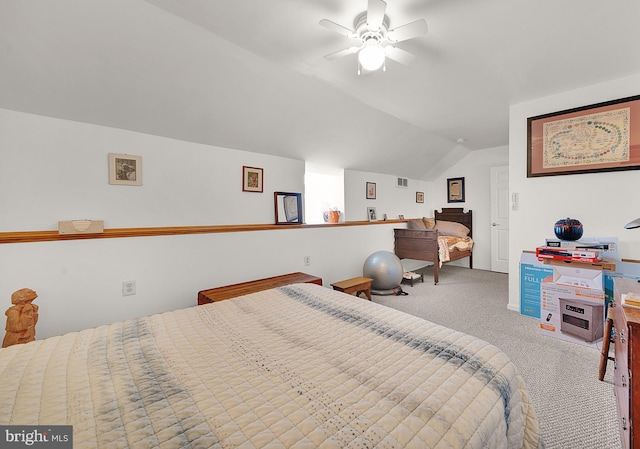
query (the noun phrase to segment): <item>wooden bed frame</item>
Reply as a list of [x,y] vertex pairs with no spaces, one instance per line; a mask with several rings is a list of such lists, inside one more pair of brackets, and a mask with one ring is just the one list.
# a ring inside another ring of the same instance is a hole
[[[438,231],[435,229],[424,230],[402,229],[394,229],[394,250],[396,255],[401,259],[414,259],[432,262],[434,267],[434,284],[438,283],[440,266],[438,246]],[[450,221],[460,223],[466,226],[470,230],[469,237],[472,237],[472,211],[464,212],[462,208],[442,208],[441,212],[434,210],[434,216],[436,220]],[[472,250],[466,250],[464,251],[451,251],[449,262],[467,257],[469,258],[469,268],[473,269],[472,254]]]

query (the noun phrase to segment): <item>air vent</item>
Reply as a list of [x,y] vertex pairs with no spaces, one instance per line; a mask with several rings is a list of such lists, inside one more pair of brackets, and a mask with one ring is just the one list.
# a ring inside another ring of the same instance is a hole
[[397,182],[396,187],[403,188],[407,188],[408,186],[408,179],[406,178],[397,178]]

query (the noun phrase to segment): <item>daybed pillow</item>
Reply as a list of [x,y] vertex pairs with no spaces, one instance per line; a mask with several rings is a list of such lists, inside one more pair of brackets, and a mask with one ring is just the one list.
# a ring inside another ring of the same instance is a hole
[[422,219],[427,229],[434,229],[435,227],[435,222],[436,222],[435,218],[431,218],[423,217]]
[[465,225],[455,222],[439,220],[435,223],[435,227],[441,235],[448,235],[458,237],[467,237],[470,231]]
[[420,230],[426,230],[427,228],[424,223],[422,219],[409,219],[407,223],[407,229]]

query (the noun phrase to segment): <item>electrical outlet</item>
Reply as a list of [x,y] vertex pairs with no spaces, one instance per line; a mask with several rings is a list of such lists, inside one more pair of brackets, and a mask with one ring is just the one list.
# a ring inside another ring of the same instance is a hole
[[135,295],[136,293],[136,283],[135,279],[130,281],[123,281],[122,284],[122,296],[126,296]]
[[310,256],[304,256],[304,264],[305,266],[309,266],[311,262],[310,261]]

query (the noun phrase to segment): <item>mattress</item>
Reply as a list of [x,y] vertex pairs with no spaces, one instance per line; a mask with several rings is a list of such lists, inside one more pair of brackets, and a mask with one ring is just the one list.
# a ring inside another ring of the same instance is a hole
[[183,447],[228,448],[542,448],[537,419],[522,379],[510,359],[495,346],[473,337],[371,302],[312,284],[295,284],[238,298],[117,323],[0,350],[0,425],[73,425],[73,448]]

